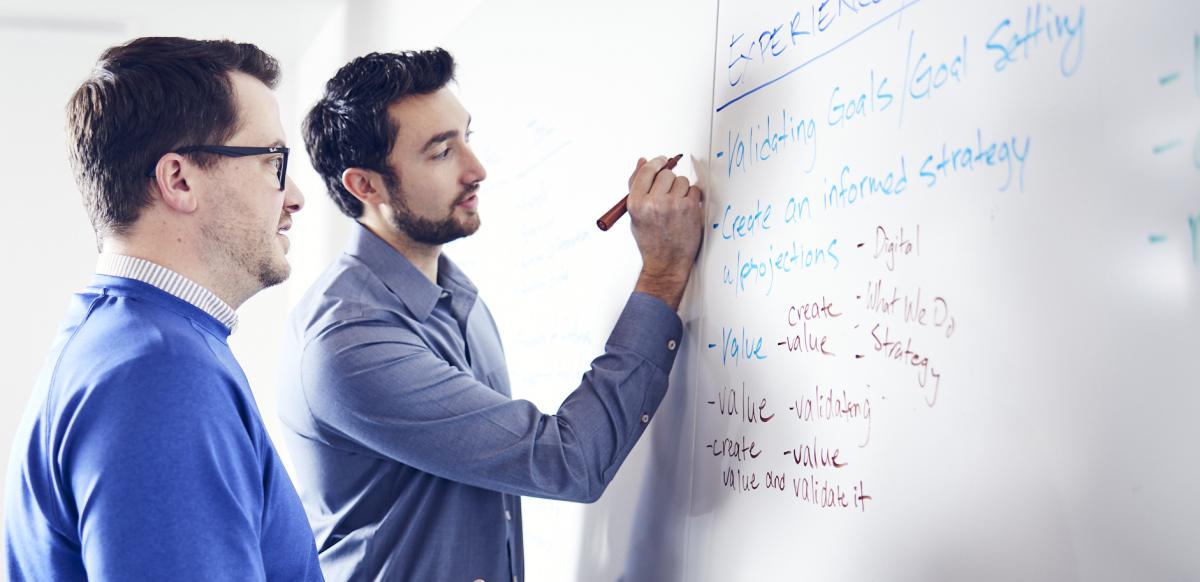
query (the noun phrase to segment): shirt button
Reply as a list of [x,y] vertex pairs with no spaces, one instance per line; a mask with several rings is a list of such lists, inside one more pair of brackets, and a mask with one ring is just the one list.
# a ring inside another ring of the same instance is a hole
[[511,512],[509,510],[505,510],[505,516],[506,520],[511,520],[512,518]]
[[668,341],[667,346],[668,350],[673,351],[675,350],[677,346],[677,342],[673,339],[672,339]]
[[644,425],[650,421],[650,416],[647,414],[643,414],[641,417],[641,421]]

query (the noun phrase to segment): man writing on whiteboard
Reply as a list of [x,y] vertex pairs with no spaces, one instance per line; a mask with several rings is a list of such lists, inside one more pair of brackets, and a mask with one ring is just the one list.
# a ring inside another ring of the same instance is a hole
[[309,154],[341,211],[357,222],[346,248],[295,308],[284,341],[280,407],[298,488],[314,528],[323,571],[329,580],[523,580],[521,494],[590,503],[601,495],[663,399],[683,328],[677,312],[701,239],[701,191],[666,169],[663,157],[640,162],[630,179],[629,210],[644,267],[602,354],[554,415],[543,413],[528,401],[513,400],[498,332],[474,285],[441,250],[443,244],[474,233],[480,226],[479,197],[486,172],[469,145],[470,116],[449,88],[455,64],[447,52],[440,50],[366,55],[347,64],[327,83],[325,94],[308,115],[303,129]]

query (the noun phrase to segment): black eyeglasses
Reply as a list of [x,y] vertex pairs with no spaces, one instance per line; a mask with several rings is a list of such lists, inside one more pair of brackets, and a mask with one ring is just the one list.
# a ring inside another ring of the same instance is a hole
[[[285,191],[286,173],[290,148],[282,146],[254,147],[207,145],[193,145],[179,148],[170,153],[180,154],[195,153],[208,153],[230,157],[240,157],[275,154],[283,154],[277,170],[277,176],[279,180],[279,191]],[[152,169],[146,176],[154,177],[156,172]]]

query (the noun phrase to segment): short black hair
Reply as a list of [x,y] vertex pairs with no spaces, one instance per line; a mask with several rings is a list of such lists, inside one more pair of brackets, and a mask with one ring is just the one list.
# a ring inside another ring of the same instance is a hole
[[[143,37],[105,50],[89,76],[69,99],[66,110],[70,159],[83,200],[99,240],[110,234],[125,235],[152,200],[152,183],[146,174],[164,154],[189,144],[221,144],[237,132],[239,122],[230,73],[237,71],[251,75],[273,89],[280,75],[278,61],[254,45],[226,40],[197,40],[174,37]],[[190,154],[202,168],[213,162],[210,156]]]
[[355,167],[381,172],[392,188],[398,179],[387,165],[386,160],[394,145],[398,126],[389,118],[387,109],[393,103],[407,96],[430,94],[446,86],[454,77],[455,64],[452,55],[441,47],[430,50],[389,53],[371,53],[355,59],[341,68],[326,84],[325,93],[309,112],[303,123],[303,132],[307,151],[316,170],[325,181],[329,194],[342,212],[353,219],[363,214],[363,204],[344,188],[341,177],[345,169]]

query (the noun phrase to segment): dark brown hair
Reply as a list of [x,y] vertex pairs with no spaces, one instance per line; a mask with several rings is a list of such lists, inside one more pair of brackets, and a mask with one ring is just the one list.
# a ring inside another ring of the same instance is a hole
[[392,53],[371,53],[355,59],[344,66],[327,82],[324,95],[309,112],[303,124],[303,133],[307,150],[314,167],[324,180],[329,194],[340,210],[350,218],[358,218],[364,211],[361,201],[346,190],[341,181],[342,171],[352,167],[368,169],[381,173],[390,188],[394,188],[399,179],[387,165],[386,160],[395,143],[398,128],[389,117],[387,109],[393,103],[407,96],[433,93],[445,86],[454,78],[455,63],[450,53],[439,47],[433,50]]

